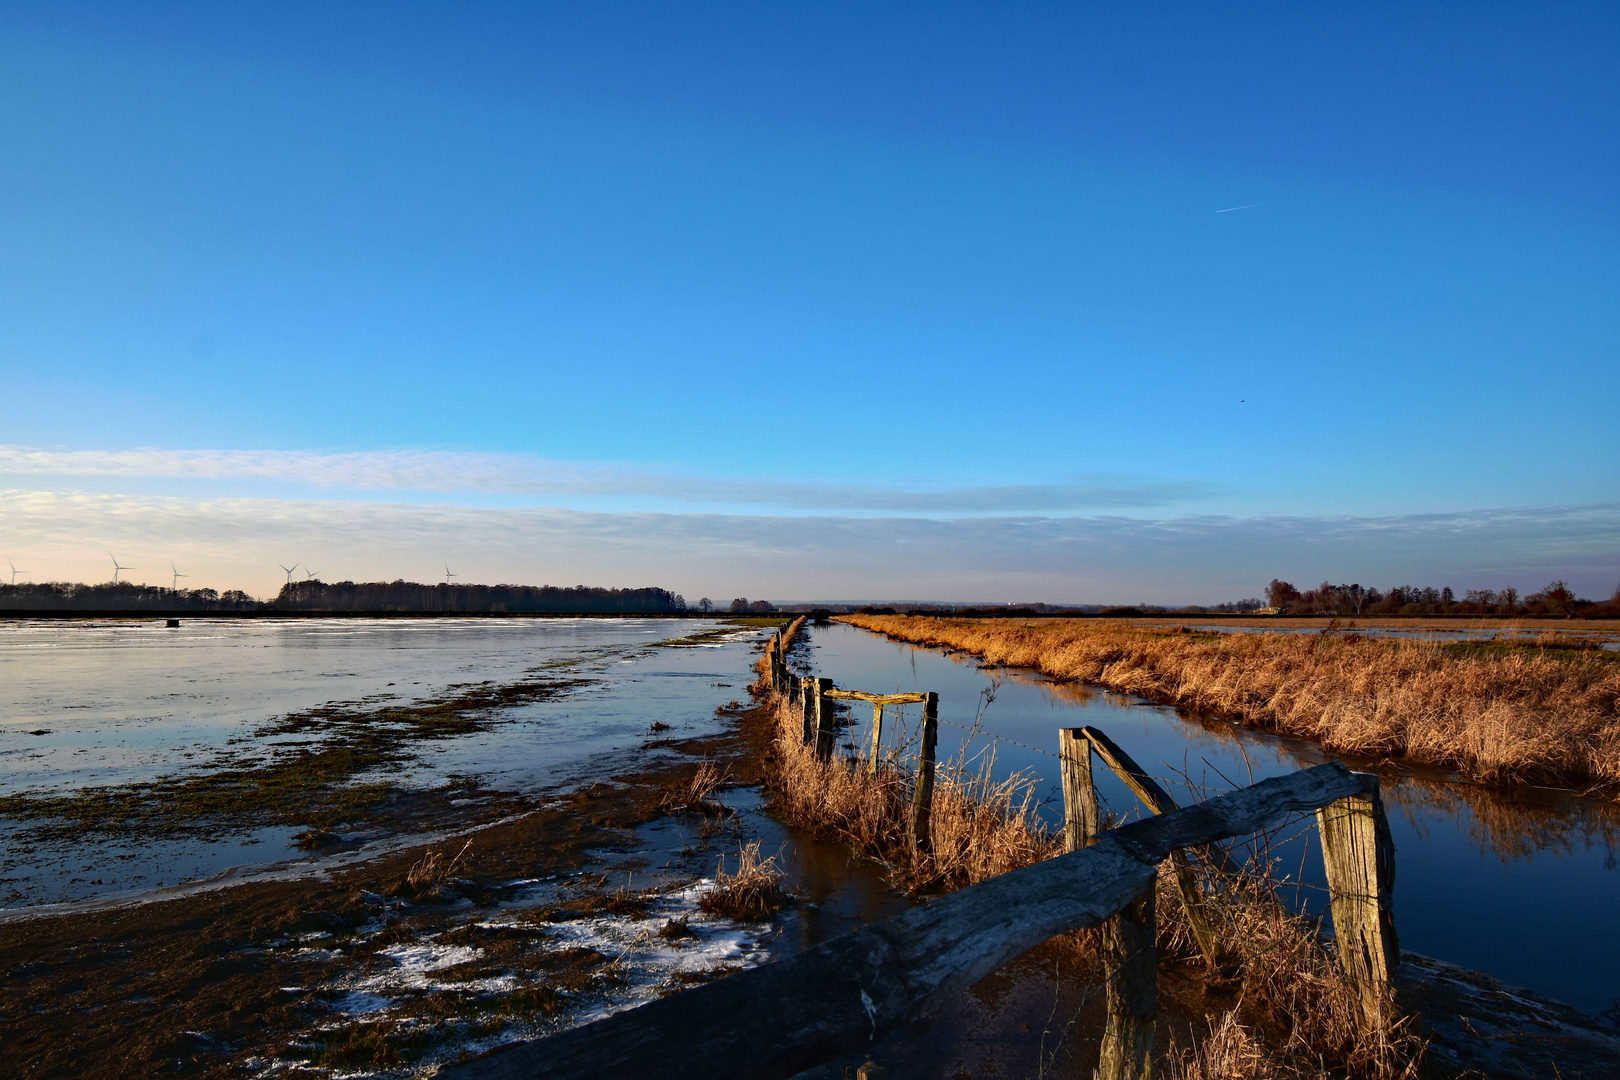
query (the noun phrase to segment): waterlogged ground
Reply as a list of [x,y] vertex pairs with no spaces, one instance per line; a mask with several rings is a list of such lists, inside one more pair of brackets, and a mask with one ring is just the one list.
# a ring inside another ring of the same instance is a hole
[[[904,908],[908,902],[886,886],[876,868],[855,865],[838,846],[793,836],[763,813],[756,790],[734,789],[719,794],[704,812],[675,813],[639,827],[620,845],[588,852],[586,865],[575,871],[480,885],[452,878],[442,887],[411,896],[358,891],[330,928],[284,934],[254,947],[263,958],[294,974],[302,967],[309,977],[279,988],[288,1006],[301,1011],[305,1024],[274,1053],[245,1060],[249,1072],[273,1073],[291,1065],[382,1077],[420,1075],[438,1064],[579,1025],[771,959],[779,959]],[[794,903],[767,920],[746,922],[709,914],[700,907],[719,866],[735,869],[742,844],[758,843],[771,851]]]
[[[1620,1022],[1620,867],[1620,814],[1612,804],[1542,789],[1501,790],[1362,761],[1347,761],[1352,767],[1379,771],[1397,848],[1395,911],[1401,946],[1532,989]],[[1182,801],[1330,760],[1318,747],[1077,684],[1058,684],[1023,672],[982,669],[975,659],[904,645],[842,624],[811,628],[816,669],[842,687],[884,693],[934,690],[940,694],[940,754],[1001,777],[1023,771],[1031,780],[1038,813],[1054,827],[1062,820],[1056,733],[1060,727],[1096,726],[1108,734]],[[1319,911],[1326,897],[1313,821],[1306,817],[1279,833],[1269,851],[1281,871],[1297,882],[1299,903]],[[915,753],[916,705],[887,714],[883,750],[906,757]],[[1096,769],[1098,786],[1108,809],[1125,818],[1140,813],[1134,798],[1106,769]],[[870,712],[865,706],[853,711],[846,753],[865,753],[870,739]]]
[[396,842],[514,812],[512,798],[603,777],[669,753],[659,744],[719,731],[716,706],[742,696],[757,628],[665,619],[309,620],[287,622],[190,620],[173,630],[156,621],[0,622],[0,906],[18,908],[109,898],[216,878],[308,870],[289,859],[358,859]]
[[[874,867],[855,862],[842,846],[795,834],[764,814],[756,788],[770,727],[758,716],[700,694],[654,693],[662,723],[719,732],[691,738],[635,730],[640,746],[579,758],[571,770],[577,780],[602,767],[615,777],[526,795],[457,787],[439,801],[424,794],[417,833],[395,819],[397,851],[378,841],[306,864],[283,863],[221,889],[220,885],[9,912],[0,935],[0,1039],[31,1074],[98,1078],[131,1075],[313,1075],[405,1077],[514,1041],[539,1037],[807,947],[908,906]],[[735,872],[743,845],[755,845],[780,868],[790,905],[759,922],[740,921],[702,909],[722,866]],[[715,694],[741,688],[753,656],[750,643],[691,634],[669,654],[700,644],[705,655],[726,657],[727,671],[703,683]],[[696,686],[695,663],[640,656],[642,690],[679,678]],[[482,823],[453,820],[456,804],[500,802],[503,812]],[[729,774],[719,791],[693,803],[693,776]],[[516,758],[488,763],[517,777]]]

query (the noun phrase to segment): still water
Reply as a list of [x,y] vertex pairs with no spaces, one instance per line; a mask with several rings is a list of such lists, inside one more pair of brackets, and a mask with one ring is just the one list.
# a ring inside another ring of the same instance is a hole
[[[661,751],[644,747],[652,721],[670,724],[666,737],[693,737],[720,730],[715,707],[745,694],[755,629],[735,628],[698,646],[660,644],[715,627],[712,622],[658,619],[186,620],[175,630],[149,619],[94,622],[0,622],[0,793],[71,791],[207,772],[222,751],[274,745],[259,729],[285,715],[319,706],[346,705],[361,708],[431,699],[455,688],[533,678],[577,681],[561,696],[508,707],[485,731],[422,744],[405,769],[388,777],[408,787],[432,788],[457,775],[475,775],[490,789],[531,792],[601,778],[643,763]],[[230,831],[209,839],[103,836],[69,846],[23,844],[17,824],[0,818],[0,908],[95,899],[208,878],[230,868],[256,867],[300,857],[287,827]]]
[[[1510,793],[1437,777],[1380,771],[1396,847],[1395,917],[1403,948],[1485,971],[1596,1013],[1611,1008],[1620,994],[1620,813],[1607,804],[1542,789]],[[938,691],[940,698],[940,757],[964,755],[969,762],[992,761],[998,777],[1022,770],[1034,778],[1043,816],[1052,825],[1061,822],[1057,729],[1086,725],[1101,728],[1183,802],[1331,759],[1313,746],[1179,713],[1174,709],[1074,684],[1058,685],[1029,673],[981,669],[975,660],[896,643],[842,624],[811,628],[816,671],[846,688],[878,692]],[[1274,844],[1271,851],[1305,906],[1319,908],[1323,899],[1321,861],[1311,821],[1281,831],[1291,842]],[[1096,769],[1098,787],[1110,810],[1136,817],[1136,800],[1105,767]],[[886,720],[885,745],[900,745],[917,730],[917,706],[895,724]],[[869,734],[870,711],[862,705],[851,713],[853,744]],[[981,734],[970,735],[977,717]]]

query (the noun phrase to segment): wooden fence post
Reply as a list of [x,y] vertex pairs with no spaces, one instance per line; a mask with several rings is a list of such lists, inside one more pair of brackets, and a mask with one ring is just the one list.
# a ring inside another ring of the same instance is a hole
[[880,747],[883,728],[884,709],[881,704],[873,702],[872,744],[868,768],[868,775],[875,777],[878,769]]
[[1090,845],[1100,830],[1100,814],[1091,772],[1091,746],[1080,728],[1060,728],[1060,755],[1065,816],[1065,851],[1073,852]]
[[836,743],[836,715],[834,701],[824,696],[824,692],[833,687],[833,680],[829,678],[817,678],[816,682],[815,737],[815,751],[817,759],[824,762],[831,760]]
[[1151,1074],[1151,1057],[1155,1038],[1158,997],[1155,941],[1156,929],[1155,887],[1150,884],[1147,890],[1104,924],[1102,934],[1107,1018],[1095,1080],[1146,1080]]
[[[1155,934],[1156,930],[1156,899],[1152,886],[1104,924],[1102,957],[1104,965],[1107,1017],[1096,1080],[1144,1080],[1148,1077],[1156,1027],[1157,1000]],[[1060,729],[1060,755],[1065,814],[1065,849],[1071,852],[1087,847],[1095,840],[1100,828],[1100,814],[1091,771],[1091,742],[1082,728]]]
[[918,766],[913,797],[911,830],[914,852],[931,853],[931,812],[938,731],[938,693],[928,692],[924,705]]
[[815,726],[818,709],[818,698],[819,680],[811,676],[805,676],[801,681],[802,739],[805,744],[810,744],[815,736]]
[[1390,985],[1399,962],[1399,945],[1393,919],[1392,900],[1395,866],[1395,848],[1375,777],[1368,776],[1366,792],[1335,801],[1317,811],[1337,950],[1343,970],[1360,991],[1363,1018],[1370,1027],[1382,1028],[1390,1022]]

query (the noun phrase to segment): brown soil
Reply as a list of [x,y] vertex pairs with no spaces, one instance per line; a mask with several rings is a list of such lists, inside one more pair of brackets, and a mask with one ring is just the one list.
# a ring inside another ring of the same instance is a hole
[[[398,934],[419,937],[448,929],[444,890],[485,905],[503,882],[578,871],[589,863],[588,850],[626,843],[628,828],[660,816],[669,790],[687,788],[704,758],[722,762],[737,783],[757,783],[765,725],[741,724],[728,734],[670,745],[692,757],[591,787],[559,803],[540,806],[507,796],[495,808],[523,815],[482,828],[457,867],[454,884],[414,888],[406,879],[427,853],[425,847],[402,851],[317,879],[252,883],[109,910],[23,918],[0,925],[0,1042],[6,1049],[8,1075],[31,1077],[241,1076],[244,1065],[281,1056],[329,1012],[303,988],[317,986],[357,955],[331,960],[296,959],[277,943],[309,934],[330,933],[336,942],[379,914],[383,897],[408,897]],[[548,954],[528,965],[544,969],[544,986],[510,995],[509,1010],[549,1013],[549,995],[601,975],[612,959],[584,950]],[[318,1063],[351,1067],[392,1061],[404,1047],[380,1034],[351,1028],[322,1043],[302,1045]],[[502,941],[479,941],[488,957],[501,959]],[[375,949],[393,928],[360,947]]]

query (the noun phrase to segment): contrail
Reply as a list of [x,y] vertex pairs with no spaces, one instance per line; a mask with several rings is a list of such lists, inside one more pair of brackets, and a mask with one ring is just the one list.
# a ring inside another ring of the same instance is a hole
[[1265,205],[1265,202],[1256,202],[1258,203],[1246,204],[1214,211],[1218,214],[1224,213]]

